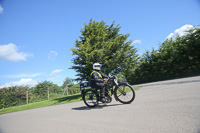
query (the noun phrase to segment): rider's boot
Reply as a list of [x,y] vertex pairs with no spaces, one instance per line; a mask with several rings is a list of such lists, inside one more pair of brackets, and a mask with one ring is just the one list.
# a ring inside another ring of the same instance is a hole
[[106,101],[105,97],[101,97],[100,100],[102,103],[106,103]]

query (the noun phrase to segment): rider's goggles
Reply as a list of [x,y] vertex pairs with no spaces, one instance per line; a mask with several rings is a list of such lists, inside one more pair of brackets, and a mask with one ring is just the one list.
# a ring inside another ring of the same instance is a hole
[[100,69],[100,65],[95,65],[95,67],[99,67]]

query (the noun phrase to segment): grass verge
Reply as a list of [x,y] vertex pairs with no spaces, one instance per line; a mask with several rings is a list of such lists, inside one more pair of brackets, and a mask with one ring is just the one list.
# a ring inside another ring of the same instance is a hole
[[[39,102],[32,103],[24,105],[17,106],[5,108],[4,109],[0,109],[0,115],[3,114],[14,112],[25,110],[37,108],[49,106],[61,104],[68,103],[76,102],[81,101],[81,96],[82,95],[79,94],[75,95],[59,98],[51,100],[47,100]],[[138,87],[134,87],[134,90],[138,90],[140,88]]]
[[61,98],[59,98],[51,100],[47,100],[39,102],[32,103],[24,105],[17,106],[5,108],[4,109],[0,109],[0,115],[2,114],[14,112],[25,110],[37,108],[48,106],[56,105],[61,104],[74,102],[81,101],[80,98],[81,100],[81,96],[79,93],[78,95],[74,95]]

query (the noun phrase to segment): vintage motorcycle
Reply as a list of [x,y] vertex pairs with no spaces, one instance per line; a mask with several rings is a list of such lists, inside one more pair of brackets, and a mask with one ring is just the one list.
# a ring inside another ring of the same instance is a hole
[[[124,104],[128,104],[132,102],[135,98],[135,92],[133,88],[126,82],[117,83],[117,77],[115,76],[111,76],[111,78],[110,76],[105,84],[105,93],[106,103],[110,103],[112,100],[112,95],[114,95],[115,100],[120,102]],[[89,107],[94,107],[98,105],[100,101],[100,92],[97,88],[85,89],[85,87],[89,87],[90,86],[90,82],[85,82],[87,83],[80,84],[80,88],[82,96],[82,98],[85,104]]]

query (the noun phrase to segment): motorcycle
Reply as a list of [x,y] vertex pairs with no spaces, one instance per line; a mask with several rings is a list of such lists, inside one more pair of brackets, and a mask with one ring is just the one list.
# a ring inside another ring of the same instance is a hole
[[[110,76],[105,83],[105,93],[106,103],[111,103],[112,101],[112,95],[114,95],[115,100],[120,102],[124,104],[128,104],[132,102],[135,98],[135,92],[133,88],[126,82],[124,82],[118,83],[117,78],[116,76]],[[82,99],[87,106],[90,107],[94,107],[98,105],[100,101],[100,92],[97,88],[85,89],[85,87],[89,87],[90,86],[90,82],[88,82],[80,85],[81,95],[82,93]]]

